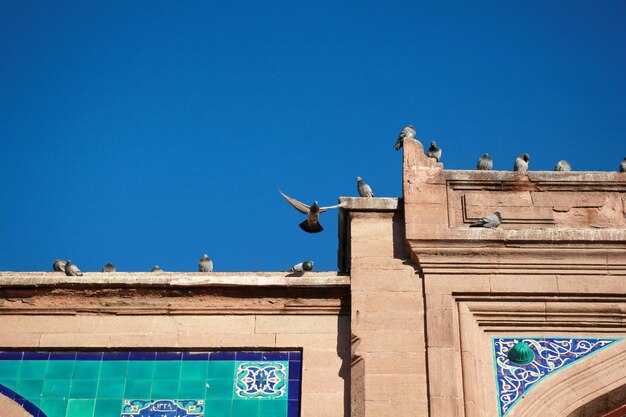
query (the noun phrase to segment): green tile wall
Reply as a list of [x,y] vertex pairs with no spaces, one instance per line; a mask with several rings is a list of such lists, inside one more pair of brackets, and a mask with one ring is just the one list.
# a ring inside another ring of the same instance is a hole
[[136,416],[147,417],[166,415],[148,411],[150,407],[178,407],[187,410],[190,416],[215,417],[293,417],[299,416],[301,356],[300,352],[158,352],[0,352],[0,394],[24,403],[23,407],[35,417],[105,417]]

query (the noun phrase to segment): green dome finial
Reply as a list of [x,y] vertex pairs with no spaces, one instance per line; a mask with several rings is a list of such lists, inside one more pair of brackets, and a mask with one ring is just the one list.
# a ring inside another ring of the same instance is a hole
[[532,349],[524,342],[518,342],[508,351],[507,356],[510,361],[517,365],[526,365],[530,363],[535,359],[535,355]]

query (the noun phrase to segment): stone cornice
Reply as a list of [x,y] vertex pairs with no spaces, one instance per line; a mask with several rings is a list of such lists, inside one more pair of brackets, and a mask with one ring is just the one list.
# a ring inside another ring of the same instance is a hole
[[215,274],[173,273],[87,273],[82,277],[67,277],[60,273],[23,273],[1,272],[0,277],[0,314],[70,315],[79,314],[150,315],[214,315],[317,314],[325,315],[347,314],[349,310],[349,276],[332,273],[306,273],[299,276],[289,276],[285,273],[219,273]]
[[126,272],[107,273],[87,272],[83,276],[75,277],[69,277],[57,272],[0,272],[0,287],[27,287],[31,286],[38,287],[52,286],[56,288],[69,287],[124,287],[128,286],[136,287],[251,287],[349,287],[350,279],[349,275],[332,272],[311,272],[301,273],[279,272],[267,273],[263,272],[237,273],[209,273],[172,272],[154,273]]
[[568,243],[564,241],[547,242],[535,241],[515,242],[499,241],[494,239],[489,241],[437,240],[430,241],[410,240],[409,243],[414,260],[423,273],[438,274],[497,274],[530,275],[626,275],[626,242],[618,240],[608,241],[595,241],[589,240],[576,243]]

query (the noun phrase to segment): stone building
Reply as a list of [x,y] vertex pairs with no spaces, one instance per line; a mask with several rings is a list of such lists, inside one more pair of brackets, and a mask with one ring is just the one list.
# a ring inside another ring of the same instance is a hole
[[[339,272],[273,273],[91,273],[75,278],[56,273],[0,272],[0,414],[12,417],[153,417],[273,417],[388,417],[519,417],[523,416],[612,417],[626,416],[626,174],[591,172],[548,172],[450,171],[426,156],[420,143],[412,140],[404,146],[403,198],[341,198],[348,204],[339,212]],[[498,209],[505,219],[498,229],[469,228],[468,224]]]

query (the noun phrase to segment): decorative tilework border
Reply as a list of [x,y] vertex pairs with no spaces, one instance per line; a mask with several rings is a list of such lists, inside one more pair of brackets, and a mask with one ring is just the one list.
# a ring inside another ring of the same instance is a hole
[[135,361],[233,361],[278,361],[301,362],[301,351],[264,352],[256,351],[227,351],[205,352],[175,352],[119,351],[91,352],[39,351],[0,351],[0,360],[63,360],[122,361],[130,360]]
[[35,405],[31,402],[10,389],[1,384],[0,385],[0,394],[1,394],[13,400],[28,412],[34,417],[47,417],[46,414]]
[[[541,380],[554,374],[624,339],[613,337],[596,338],[592,337],[525,336],[517,337],[497,337],[492,338],[492,353],[495,375],[499,417],[505,417],[509,412],[527,392],[536,387]],[[509,345],[509,349],[520,340],[530,344],[536,358],[527,365],[520,365],[512,363],[507,357],[508,350],[498,350],[498,344],[504,344]],[[508,392],[502,389],[505,385],[509,388],[515,388],[514,386],[506,382],[505,375],[513,376],[516,381],[520,383],[518,388]],[[545,350],[550,352],[546,357],[539,353]],[[551,348],[552,343],[560,348],[555,349]],[[508,401],[503,401],[503,394]],[[535,345],[540,346],[538,351]],[[582,346],[582,350],[576,350]]]
[[287,411],[287,417],[299,417],[300,415],[301,382],[302,362],[302,352],[289,352],[288,398]]

